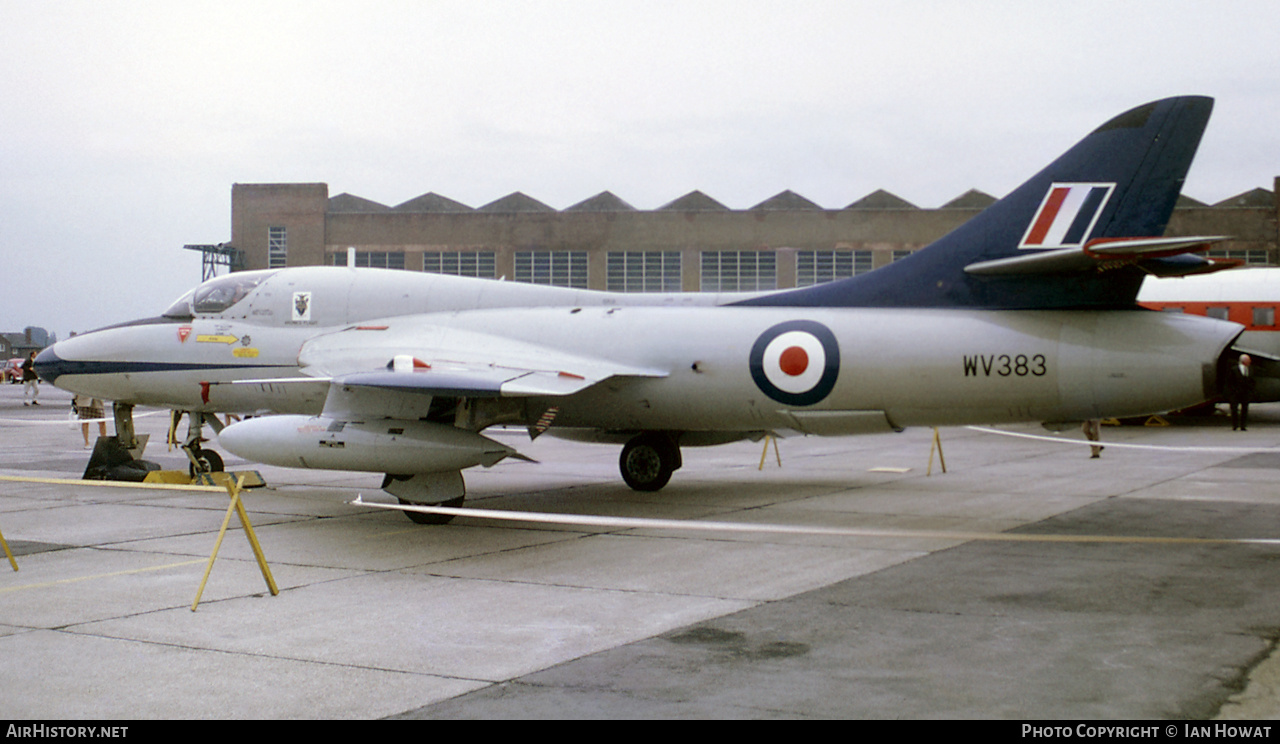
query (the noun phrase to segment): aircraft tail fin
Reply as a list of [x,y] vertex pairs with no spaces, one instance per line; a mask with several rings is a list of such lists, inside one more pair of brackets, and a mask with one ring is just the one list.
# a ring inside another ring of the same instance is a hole
[[1112,118],[1004,198],[929,246],[874,272],[807,288],[780,292],[738,303],[742,305],[831,307],[961,307],[1003,309],[1092,308],[1132,307],[1144,275],[1194,273],[1226,267],[1194,255],[1225,236],[1160,241],[1212,110],[1212,98],[1189,96],[1154,101]]

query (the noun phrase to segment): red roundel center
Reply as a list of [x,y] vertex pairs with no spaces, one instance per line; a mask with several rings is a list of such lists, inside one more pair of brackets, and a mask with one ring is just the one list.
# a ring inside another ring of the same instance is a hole
[[807,352],[802,348],[798,346],[791,346],[783,351],[779,359],[779,367],[784,374],[794,377],[803,374],[807,369],[809,365],[809,358]]

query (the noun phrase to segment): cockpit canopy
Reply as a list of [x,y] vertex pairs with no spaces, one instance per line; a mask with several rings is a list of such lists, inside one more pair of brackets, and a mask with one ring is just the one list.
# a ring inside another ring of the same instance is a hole
[[275,273],[274,271],[254,271],[233,273],[208,280],[185,294],[176,301],[163,313],[163,317],[180,319],[193,317],[198,314],[216,314],[224,312],[242,300],[263,281]]

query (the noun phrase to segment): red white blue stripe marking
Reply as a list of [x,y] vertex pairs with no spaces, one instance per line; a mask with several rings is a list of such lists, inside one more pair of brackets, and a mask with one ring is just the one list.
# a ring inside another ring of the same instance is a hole
[[1027,231],[1019,245],[1019,249],[1044,249],[1082,246],[1089,237],[1115,187],[1115,183],[1054,183],[1048,190]]

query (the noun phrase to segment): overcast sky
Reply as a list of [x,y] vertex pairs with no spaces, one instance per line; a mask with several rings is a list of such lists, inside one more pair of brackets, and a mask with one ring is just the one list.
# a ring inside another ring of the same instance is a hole
[[1215,96],[1217,107],[1183,193],[1210,203],[1259,187],[1271,189],[1280,167],[1280,4],[1273,0],[1004,2],[831,1],[519,1],[83,2],[0,0],[0,319],[3,332],[41,325],[60,335],[156,313],[200,279],[200,256],[181,245],[229,241],[232,183],[327,182],[332,196],[346,192],[394,206],[430,190],[477,207],[519,190],[560,210],[607,189],[641,209],[654,209],[696,188],[734,209],[746,209],[787,188],[834,210],[882,187],[922,207],[936,207],[973,187],[1001,197],[1103,121],[1135,105],[1174,94]]

